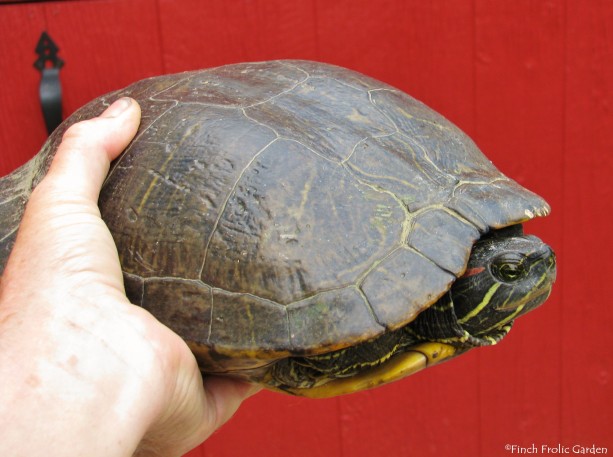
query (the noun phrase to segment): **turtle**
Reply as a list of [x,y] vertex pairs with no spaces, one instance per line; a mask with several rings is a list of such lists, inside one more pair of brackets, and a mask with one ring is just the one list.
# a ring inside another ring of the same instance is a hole
[[98,98],[76,111],[51,135],[36,158],[0,181],[1,221],[0,265],[2,269],[10,252],[27,197],[45,173],[65,130],[75,122],[95,116],[116,99],[129,95],[142,106],[142,121],[135,139],[112,164],[99,198],[100,211],[116,242],[124,275],[125,291],[131,302],[148,310],[187,342],[204,374],[235,376],[280,392],[316,398],[347,394],[394,381],[479,347],[496,344],[508,333],[515,319],[545,302],[556,278],[555,252],[536,236],[524,234],[523,223],[551,212],[545,200],[501,173],[466,134],[441,115],[397,88],[349,69],[324,63],[300,60],[281,60],[236,64],[145,79]]

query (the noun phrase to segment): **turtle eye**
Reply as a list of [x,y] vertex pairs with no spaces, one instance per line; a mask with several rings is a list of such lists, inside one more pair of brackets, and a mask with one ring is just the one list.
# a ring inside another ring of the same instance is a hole
[[504,253],[493,260],[491,264],[491,270],[493,275],[500,281],[509,283],[518,281],[524,278],[528,272],[526,257],[515,253]]

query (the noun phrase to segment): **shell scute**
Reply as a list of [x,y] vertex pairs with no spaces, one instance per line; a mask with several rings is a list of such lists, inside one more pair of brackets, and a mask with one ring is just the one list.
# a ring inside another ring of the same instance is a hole
[[178,278],[199,279],[208,241],[213,233],[215,223],[224,207],[226,196],[244,169],[261,148],[274,139],[274,135],[267,129],[249,120],[238,110],[225,110],[188,104],[172,108],[146,129],[121,158],[115,162],[100,198],[101,212],[121,249],[119,251],[124,270],[128,273],[143,276],[170,276]]
[[376,138],[369,138],[358,145],[347,163],[358,179],[367,184],[396,196],[412,212],[445,200],[450,196],[457,179],[443,172],[435,166],[427,156],[422,146],[413,144],[405,137],[399,135],[392,135]]
[[159,93],[154,97],[159,100],[172,100],[182,103],[192,103],[221,106],[225,109],[232,108],[242,108],[267,101],[292,88],[306,77],[303,71],[285,65],[281,62],[255,62],[239,65],[232,65],[214,68],[203,72],[192,72],[176,75],[175,84]]
[[375,266],[364,279],[361,288],[372,308],[379,323],[391,329],[397,328],[414,319],[417,314],[430,304],[435,302],[451,285],[455,277],[442,269],[425,257],[410,248],[399,248]]
[[[395,132],[393,125],[369,100],[367,91],[351,87],[330,78],[311,78],[295,87],[291,92],[284,93],[266,103],[259,104],[246,109],[246,114],[251,118],[274,129],[281,137],[291,139],[301,143],[323,157],[335,162],[340,162],[349,157],[353,149],[361,139]],[[294,114],[300,112],[299,117]]]
[[482,232],[524,222],[532,218],[536,215],[546,215],[549,211],[549,205],[540,197],[527,190],[508,178],[504,177],[492,182],[468,183],[462,183],[454,191],[454,196],[445,204],[477,226]]
[[209,341],[213,306],[212,288],[198,281],[192,281],[170,278],[153,278],[144,280],[143,297],[143,302],[148,304],[148,310],[161,322],[170,328],[182,328],[182,338],[197,344],[205,344]]
[[401,241],[403,210],[390,194],[374,191],[356,180],[345,168],[327,161],[299,143],[278,139],[258,156],[240,178],[226,205],[210,243],[201,279],[207,284],[230,291],[255,295],[286,305],[327,289],[350,285],[377,260]]
[[[462,220],[456,215],[451,214],[441,209],[432,209],[424,212],[415,217],[413,226],[408,238],[407,244],[415,249],[445,270],[458,277],[464,270],[466,265],[466,260],[470,253],[473,244],[481,235],[474,225]],[[441,246],[446,247],[441,250]]]
[[372,97],[374,104],[391,119],[402,136],[411,143],[413,149],[421,149],[422,153],[440,172],[446,174],[453,179],[464,180],[476,177],[482,179],[484,175],[503,176],[479,150],[471,139],[457,127],[445,118],[414,98],[402,92],[395,90],[382,90],[373,92]]
[[286,308],[277,304],[249,294],[235,294],[222,290],[214,289],[212,293],[212,301],[211,328],[209,342],[216,351],[228,354],[243,355],[247,357],[260,353],[262,358],[277,356],[286,352],[291,345],[289,336],[287,312]]
[[337,349],[353,345],[367,338],[375,336],[384,331],[383,327],[377,322],[365,298],[355,286],[324,292],[287,306],[292,346],[294,353],[309,355],[308,348],[332,347]]

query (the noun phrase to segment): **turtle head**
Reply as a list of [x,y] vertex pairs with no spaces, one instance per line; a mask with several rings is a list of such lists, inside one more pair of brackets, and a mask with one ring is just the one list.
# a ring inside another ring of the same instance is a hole
[[534,309],[544,302],[549,295],[556,276],[556,266],[555,255],[552,249],[535,236],[524,235],[521,224],[493,231],[478,241],[474,246],[464,275],[455,282],[451,290],[451,296],[458,322],[470,335],[492,343],[497,341],[507,333],[514,319]]

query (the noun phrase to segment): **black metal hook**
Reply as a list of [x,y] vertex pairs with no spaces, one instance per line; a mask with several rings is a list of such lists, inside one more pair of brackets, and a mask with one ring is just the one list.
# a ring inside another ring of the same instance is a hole
[[57,46],[46,32],[43,32],[36,46],[35,51],[39,57],[34,63],[34,67],[38,69],[41,73],[41,79],[39,89],[40,102],[47,130],[49,135],[62,121],[62,94],[59,73],[65,62],[57,56],[59,49]]

